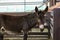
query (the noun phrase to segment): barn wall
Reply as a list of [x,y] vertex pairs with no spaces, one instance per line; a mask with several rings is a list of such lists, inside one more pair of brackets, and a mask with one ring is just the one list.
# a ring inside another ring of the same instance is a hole
[[53,10],[54,14],[54,21],[53,32],[53,40],[60,40],[60,8],[57,8]]

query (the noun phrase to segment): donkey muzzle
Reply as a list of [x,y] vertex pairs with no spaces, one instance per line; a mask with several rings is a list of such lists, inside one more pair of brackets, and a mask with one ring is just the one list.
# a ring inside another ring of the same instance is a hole
[[42,24],[40,25],[39,26],[40,29],[44,29],[44,25]]

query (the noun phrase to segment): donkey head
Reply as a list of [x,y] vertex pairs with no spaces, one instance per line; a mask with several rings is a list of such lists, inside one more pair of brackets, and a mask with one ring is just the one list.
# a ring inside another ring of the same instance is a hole
[[42,11],[42,10],[39,11],[37,7],[35,7],[35,11],[38,15],[40,20],[40,24],[39,28],[42,29],[44,29],[44,16],[48,10],[48,6],[45,8],[46,9]]
[[45,10],[41,11],[40,9],[39,11],[37,7],[35,7],[35,13],[36,11],[41,19],[41,16],[44,16],[48,10],[48,6],[46,6]]

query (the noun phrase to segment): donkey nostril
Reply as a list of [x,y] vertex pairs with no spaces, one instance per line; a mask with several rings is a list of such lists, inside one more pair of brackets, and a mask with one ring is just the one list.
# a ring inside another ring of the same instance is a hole
[[2,29],[3,32],[6,30]]

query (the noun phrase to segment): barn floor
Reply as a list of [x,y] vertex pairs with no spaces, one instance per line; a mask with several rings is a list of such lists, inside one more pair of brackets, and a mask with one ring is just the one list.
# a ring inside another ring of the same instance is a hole
[[[48,39],[48,35],[28,35],[28,40],[51,40],[53,39]],[[9,35],[4,35],[4,40],[23,40],[23,35],[12,35],[14,36],[11,35],[7,36]],[[40,29],[38,28],[35,29],[34,27],[30,32],[40,32]],[[43,32],[48,32],[47,28],[46,30],[45,28]]]

